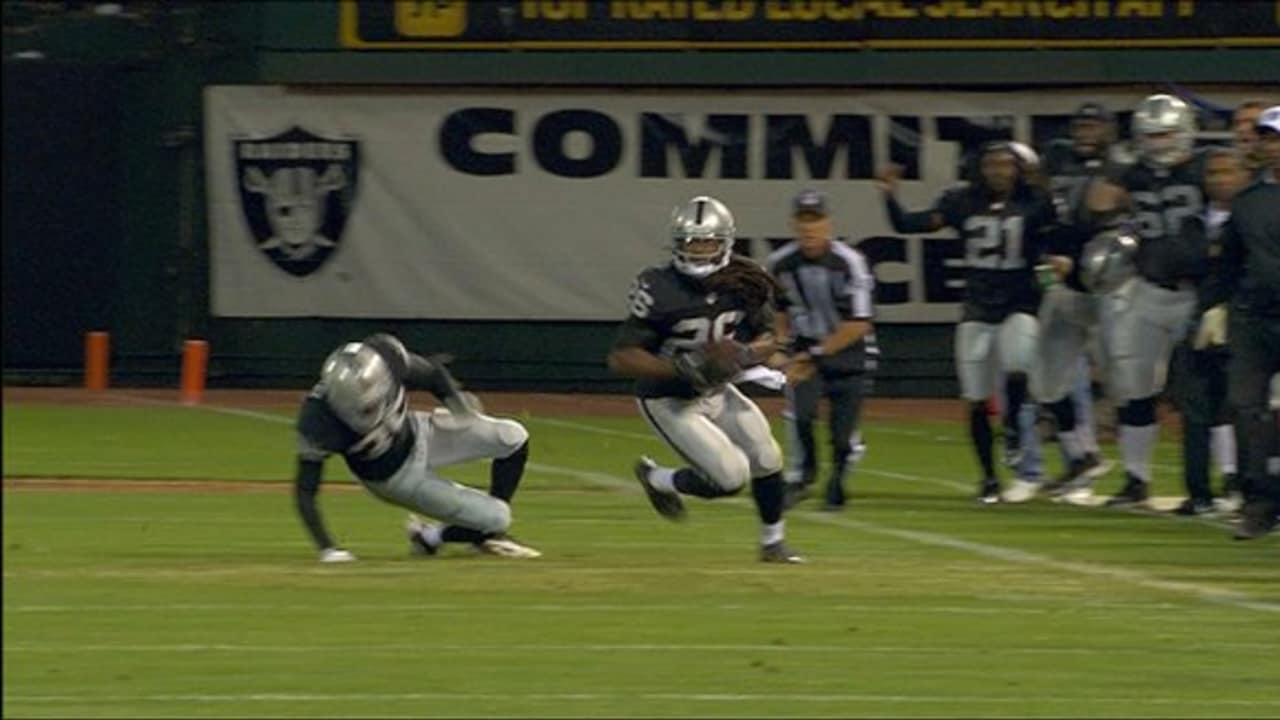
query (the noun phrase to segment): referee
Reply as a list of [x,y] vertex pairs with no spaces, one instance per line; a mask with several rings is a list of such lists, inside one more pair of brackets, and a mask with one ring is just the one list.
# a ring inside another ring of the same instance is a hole
[[1245,504],[1235,538],[1245,540],[1261,537],[1275,529],[1280,508],[1280,475],[1268,473],[1268,456],[1276,452],[1278,430],[1266,400],[1273,375],[1280,371],[1280,105],[1266,109],[1257,120],[1258,143],[1265,169],[1260,178],[1234,198],[1231,217],[1223,229],[1220,260],[1211,275],[1201,299],[1202,320],[1194,343],[1200,348],[1221,340],[1225,329],[1230,355],[1227,399],[1233,408]]
[[829,399],[832,464],[825,494],[825,509],[840,510],[845,504],[844,480],[850,465],[860,456],[862,446],[858,426],[861,403],[878,356],[872,325],[874,279],[862,254],[834,237],[827,195],[815,190],[803,190],[792,202],[792,226],[795,239],[775,251],[768,259],[768,267],[785,291],[779,300],[778,335],[793,338],[792,361],[788,368],[787,413],[795,443],[790,450],[799,458],[800,476],[789,494],[789,504],[807,497],[819,471],[814,428],[821,396]]

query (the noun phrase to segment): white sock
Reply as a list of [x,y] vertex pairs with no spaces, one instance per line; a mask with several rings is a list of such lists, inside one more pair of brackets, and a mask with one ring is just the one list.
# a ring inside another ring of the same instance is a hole
[[777,523],[762,525],[761,536],[761,545],[770,545],[782,541],[784,537],[784,528],[785,520],[779,520]]
[[1159,427],[1156,423],[1142,426],[1120,425],[1120,441],[1124,465],[1127,472],[1137,477],[1144,482],[1150,482],[1150,458],[1152,449],[1158,437]]
[[430,524],[423,527],[419,534],[423,541],[431,547],[438,547],[443,544],[442,531],[442,527],[434,524]]
[[649,481],[651,485],[660,491],[675,494],[678,492],[674,485],[675,470],[670,468],[659,467],[650,472],[649,477]]
[[1211,427],[1211,440],[1212,452],[1221,473],[1226,474],[1235,474],[1237,470],[1237,452],[1233,425],[1225,424]]
[[1067,457],[1071,459],[1079,459],[1083,457],[1084,451],[1079,434],[1078,428],[1070,431],[1060,431],[1057,435],[1061,446]]

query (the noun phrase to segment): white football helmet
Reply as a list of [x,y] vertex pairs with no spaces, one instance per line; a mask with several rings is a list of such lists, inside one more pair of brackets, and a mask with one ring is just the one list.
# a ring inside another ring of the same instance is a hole
[[1083,247],[1081,255],[1080,280],[1087,289],[1096,294],[1108,294],[1118,289],[1128,280],[1137,274],[1136,258],[1139,241],[1133,234],[1117,229],[1111,229],[1098,234]]
[[1179,164],[1191,157],[1197,125],[1194,111],[1182,100],[1171,95],[1157,94],[1146,98],[1135,111],[1132,118],[1132,133],[1138,148],[1138,154],[1147,164],[1157,167],[1168,167]]
[[[695,277],[705,277],[729,265],[736,231],[733,215],[723,203],[709,196],[697,196],[683,206],[675,208],[671,216],[670,229],[672,243],[673,265],[681,273]],[[694,241],[715,240],[713,249],[691,249],[690,246]]]
[[383,357],[371,346],[361,343],[349,343],[330,354],[322,366],[320,384],[324,398],[336,416],[358,433],[366,433],[378,426],[385,416],[399,405],[402,398],[403,388],[395,378]]

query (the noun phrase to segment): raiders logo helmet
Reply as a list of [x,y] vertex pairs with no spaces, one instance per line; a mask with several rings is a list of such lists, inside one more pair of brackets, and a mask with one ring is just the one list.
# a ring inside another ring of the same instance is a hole
[[1132,132],[1138,147],[1138,153],[1144,162],[1155,167],[1168,167],[1179,164],[1191,157],[1197,126],[1195,113],[1182,99],[1170,95],[1158,94],[1146,98],[1135,111],[1132,118]]
[[1082,283],[1087,289],[1096,294],[1106,294],[1116,290],[1137,274],[1136,257],[1138,246],[1138,240],[1136,236],[1120,229],[1112,229],[1100,233],[1087,243],[1083,249],[1081,256],[1080,278]]
[[349,343],[331,353],[322,366],[320,382],[324,398],[334,414],[356,432],[367,433],[377,426],[398,403],[403,389],[395,379],[387,363],[372,346],[362,343]]
[[695,277],[705,277],[729,265],[736,230],[733,215],[723,203],[709,196],[698,196],[673,210],[670,222],[670,231],[672,243],[673,265],[681,273]]

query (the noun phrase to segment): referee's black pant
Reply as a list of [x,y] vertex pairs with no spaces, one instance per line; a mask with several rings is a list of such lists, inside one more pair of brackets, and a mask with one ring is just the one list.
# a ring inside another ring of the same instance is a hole
[[1229,357],[1225,348],[1195,350],[1188,339],[1175,347],[1170,365],[1170,383],[1174,399],[1183,418],[1183,445],[1184,479],[1188,496],[1197,503],[1209,503],[1213,497],[1210,481],[1210,436],[1212,427],[1231,422],[1227,394]]
[[1268,459],[1280,453],[1280,430],[1277,426],[1275,414],[1269,407],[1271,378],[1280,370],[1280,316],[1263,316],[1250,314],[1233,308],[1230,313],[1228,343],[1231,355],[1228,382],[1228,397],[1234,416],[1242,482],[1246,503],[1270,503],[1272,513],[1280,506],[1280,475],[1268,473]]
[[830,433],[832,466],[827,491],[827,501],[832,504],[844,503],[843,480],[856,438],[862,404],[870,378],[863,374],[826,375],[820,372],[812,378],[789,388],[789,398],[797,436],[802,452],[802,480],[807,483],[814,481],[818,465],[814,428],[821,398],[827,397],[830,408]]

